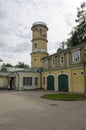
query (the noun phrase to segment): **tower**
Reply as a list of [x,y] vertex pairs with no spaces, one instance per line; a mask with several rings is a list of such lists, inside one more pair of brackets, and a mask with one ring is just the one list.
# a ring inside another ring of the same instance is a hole
[[43,62],[42,64],[41,58],[42,58],[48,55],[47,50],[47,42],[48,42],[47,38],[47,34],[48,28],[46,24],[42,22],[35,22],[32,26],[31,31],[32,29],[32,42],[31,40],[32,44],[32,48],[31,59],[31,67],[34,68],[39,68],[43,67]]

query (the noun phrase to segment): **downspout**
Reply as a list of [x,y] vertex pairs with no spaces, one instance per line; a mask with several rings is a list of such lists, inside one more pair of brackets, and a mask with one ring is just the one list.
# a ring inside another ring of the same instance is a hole
[[84,60],[84,85],[85,91],[84,91],[86,94],[86,66],[85,68],[86,64],[85,66],[86,62]]
[[18,90],[19,90],[19,88],[20,76],[18,72],[16,72],[16,73],[18,77],[18,88],[15,89]]
[[84,91],[86,94],[86,46],[84,49],[84,85],[85,91]]

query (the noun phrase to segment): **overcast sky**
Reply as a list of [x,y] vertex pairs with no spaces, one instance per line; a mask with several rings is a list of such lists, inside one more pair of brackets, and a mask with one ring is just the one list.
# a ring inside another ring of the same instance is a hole
[[84,0],[0,0],[0,57],[3,61],[3,63],[10,63],[14,65],[18,63],[20,61],[30,65],[31,60],[30,56],[31,48],[31,43],[32,35],[31,28],[33,23],[39,21],[45,22],[47,25],[49,29],[48,34],[48,51],[51,55],[51,53],[55,53],[59,45],[56,44],[56,43],[67,40],[68,34],[76,24],[75,25],[75,21],[77,9],[83,1]]

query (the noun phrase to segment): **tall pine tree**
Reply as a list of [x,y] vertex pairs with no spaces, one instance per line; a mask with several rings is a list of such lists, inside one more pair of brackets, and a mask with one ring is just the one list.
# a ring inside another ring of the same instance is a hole
[[[70,35],[71,33],[71,37],[68,39],[67,40],[66,44],[70,46],[74,46],[79,44],[83,42],[86,42],[86,4],[84,1],[78,9],[77,7],[77,19],[75,21],[77,22],[77,26],[72,30],[74,31],[71,31]],[[70,44],[69,42],[70,40]]]

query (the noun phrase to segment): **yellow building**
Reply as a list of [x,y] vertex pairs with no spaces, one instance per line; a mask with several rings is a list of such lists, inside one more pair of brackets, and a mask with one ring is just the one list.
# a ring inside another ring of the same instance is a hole
[[8,85],[8,76],[7,78],[8,73],[6,73],[0,72],[0,88],[2,89],[6,89]]
[[31,29],[32,31],[32,43],[31,62],[31,68],[28,70],[22,69],[24,70],[18,70],[3,72],[1,70],[0,75],[0,87],[18,90],[43,88],[43,89],[56,91],[61,92],[75,92],[82,93],[86,92],[86,42],[70,48],[64,49],[59,48],[55,54],[49,55],[47,51],[47,42],[48,42],[47,38],[47,34],[48,28],[46,24],[42,22],[37,22],[33,24]]
[[55,90],[61,92],[61,91],[68,92],[77,92],[82,93],[86,91],[86,74],[85,57],[86,55],[84,55],[86,50],[86,43],[83,43],[78,45],[64,50],[58,49],[57,52],[42,59],[44,62],[44,68],[42,74],[42,87],[45,89],[51,90]]

